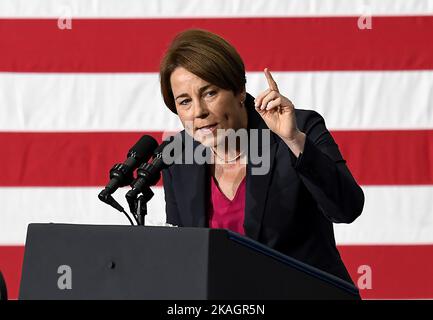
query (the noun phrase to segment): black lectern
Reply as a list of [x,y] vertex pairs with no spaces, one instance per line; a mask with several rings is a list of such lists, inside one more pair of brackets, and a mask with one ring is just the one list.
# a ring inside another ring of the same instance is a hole
[[30,224],[28,229],[19,299],[153,299],[183,300],[228,299],[358,299],[358,291],[352,284],[284,255],[257,242],[224,229],[122,226],[72,225],[62,224]]

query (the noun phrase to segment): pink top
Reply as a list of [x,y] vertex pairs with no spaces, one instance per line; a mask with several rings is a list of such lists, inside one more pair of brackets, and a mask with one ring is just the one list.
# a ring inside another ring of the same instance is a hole
[[240,184],[233,199],[234,200],[229,200],[219,189],[213,177],[211,177],[211,192],[209,208],[209,228],[225,228],[243,235],[245,234],[243,228],[245,204],[245,176]]

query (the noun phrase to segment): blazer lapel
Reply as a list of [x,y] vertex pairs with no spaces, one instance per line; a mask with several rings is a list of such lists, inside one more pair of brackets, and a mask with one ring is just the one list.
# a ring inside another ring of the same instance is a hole
[[184,200],[190,205],[191,218],[192,226],[203,227],[208,227],[207,216],[207,210],[208,180],[207,165],[203,164],[203,165],[194,164],[189,171],[189,175],[188,180],[191,184],[191,192],[186,193],[187,199]]
[[[246,105],[248,109],[248,135],[249,145],[248,160],[246,174],[246,189],[245,210],[244,229],[247,236],[255,240],[259,240],[260,232],[268,194],[268,188],[271,178],[273,165],[278,144],[272,132],[264,133],[264,130],[269,130],[264,121],[254,108],[254,99],[251,95],[247,94]],[[252,159],[253,156],[257,156],[256,152],[252,152],[252,144],[257,143],[257,149],[261,158],[269,156],[268,160],[263,163],[257,163],[257,159]],[[253,130],[257,131],[254,134]]]
[[[207,210],[208,182],[208,169],[206,164],[197,164],[194,159],[192,164],[183,164],[182,179],[188,186],[184,188],[189,192],[182,192],[183,196],[181,200],[185,205],[186,210],[189,214],[190,221],[186,221],[185,225],[197,227],[208,227],[207,216]],[[200,143],[194,140],[184,131],[182,133],[182,138],[186,152],[191,152],[191,148],[187,149],[185,145],[192,142],[192,156]]]

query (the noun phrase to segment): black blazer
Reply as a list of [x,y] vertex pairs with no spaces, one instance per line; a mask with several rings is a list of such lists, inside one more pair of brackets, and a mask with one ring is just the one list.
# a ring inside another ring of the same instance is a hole
[[[338,147],[325,125],[323,117],[315,111],[296,109],[296,119],[298,128],[307,135],[303,153],[297,158],[279,136],[271,132],[270,142],[259,141],[259,150],[267,146],[270,151],[270,169],[267,175],[252,175],[251,170],[254,165],[248,161],[246,173],[246,191],[244,229],[247,236],[287,255],[335,275],[347,281],[352,282],[336,247],[332,223],[351,223],[361,214],[364,204],[364,194],[347,167]],[[163,177],[166,205],[167,223],[185,227],[208,227],[207,207],[209,199],[210,174],[208,165],[192,164],[175,164],[163,171]],[[254,107],[254,98],[248,93],[245,104],[248,111],[248,129],[255,128],[261,130],[268,128]],[[194,140],[194,149],[200,144]],[[180,135],[185,139],[185,130]]]

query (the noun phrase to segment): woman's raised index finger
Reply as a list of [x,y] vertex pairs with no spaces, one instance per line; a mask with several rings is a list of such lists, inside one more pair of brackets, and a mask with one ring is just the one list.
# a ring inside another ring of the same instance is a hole
[[270,89],[275,91],[279,92],[277,84],[273,78],[268,68],[265,68],[264,70],[267,81]]

